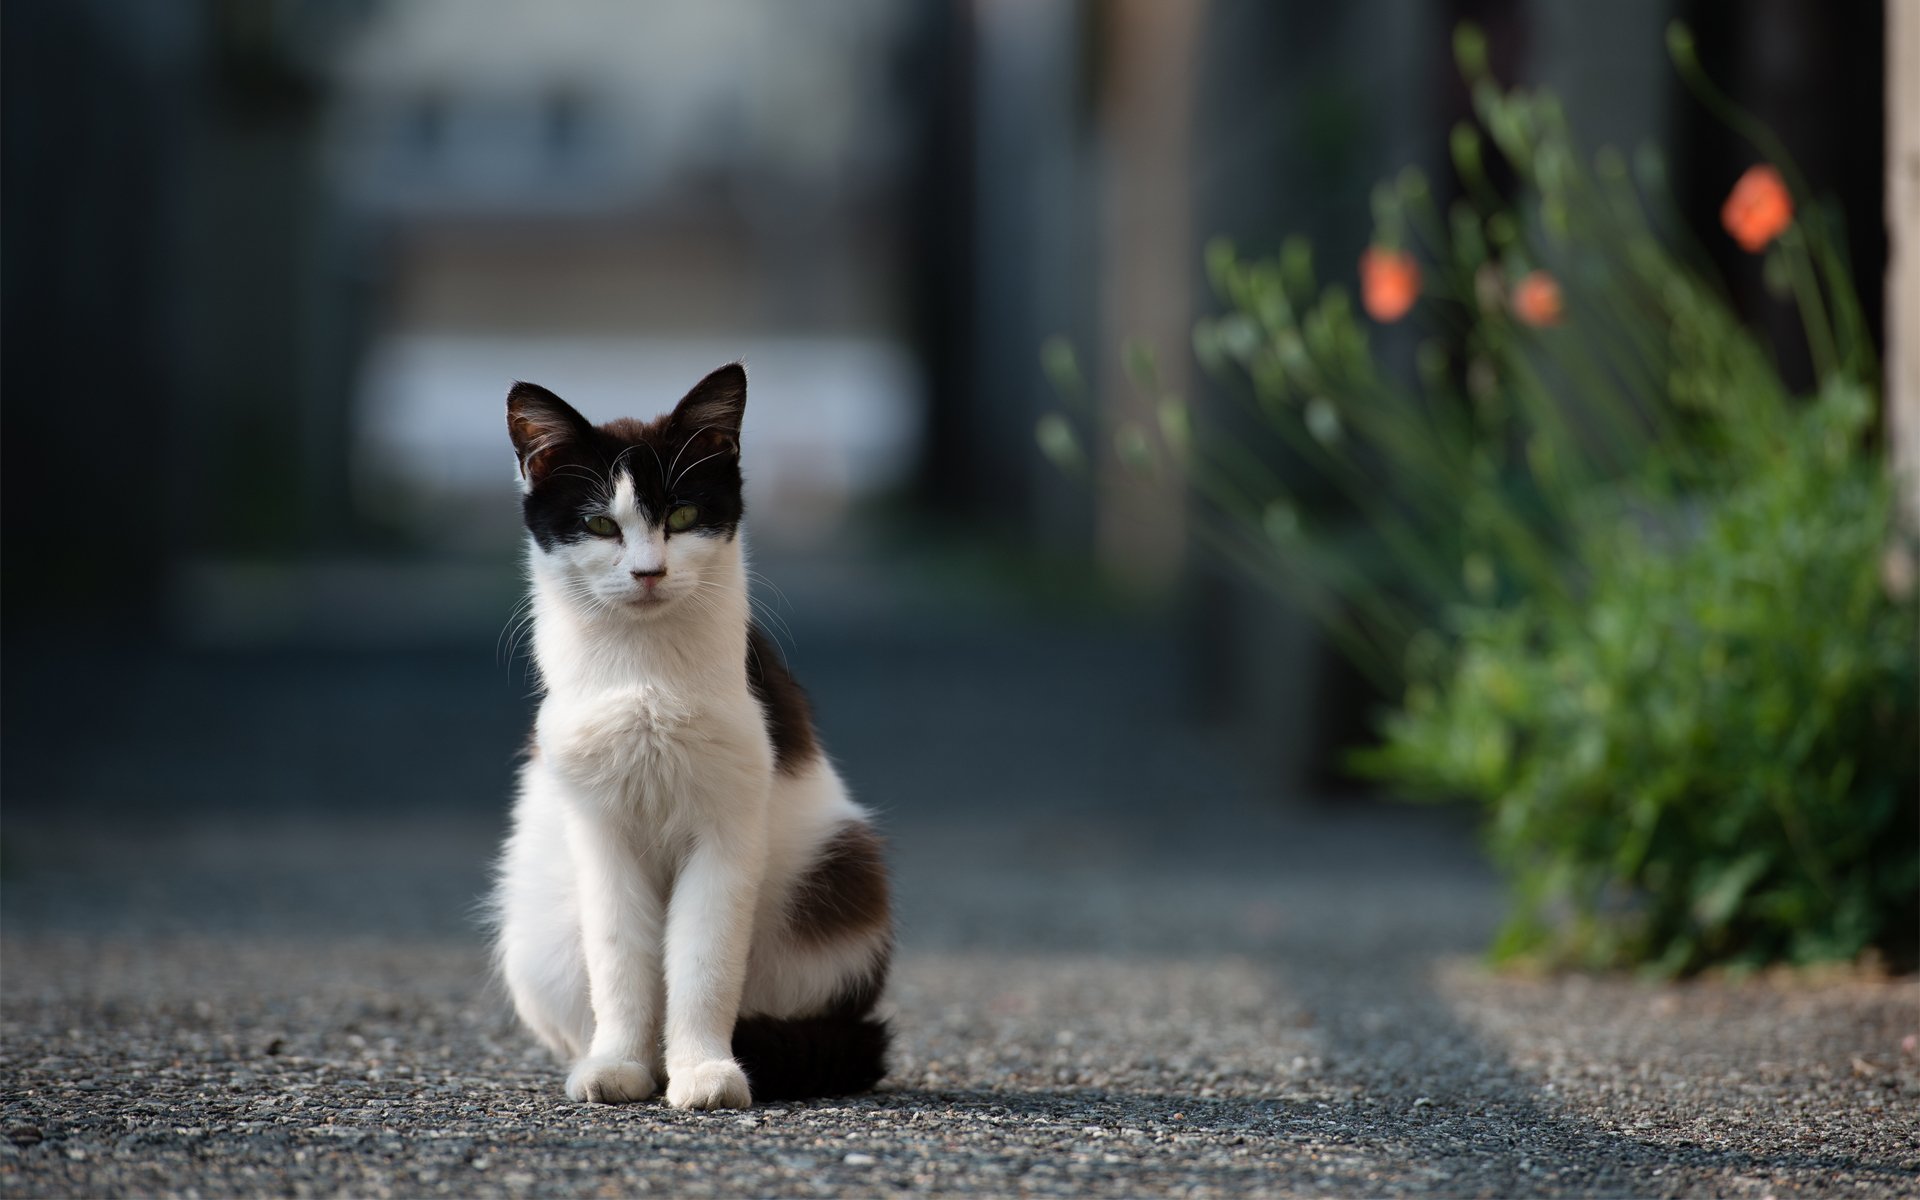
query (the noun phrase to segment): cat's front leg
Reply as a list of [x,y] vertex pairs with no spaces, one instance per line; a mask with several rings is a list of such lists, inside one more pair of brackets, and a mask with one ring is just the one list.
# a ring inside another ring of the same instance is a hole
[[661,890],[653,885],[646,849],[635,846],[630,828],[593,812],[576,810],[568,816],[567,840],[579,890],[580,927],[595,1029],[586,1054],[573,1064],[566,1083],[567,1096],[577,1102],[622,1103],[645,1100],[657,1091],[663,982],[660,953],[664,906]]
[[731,1048],[732,1031],[738,1015],[765,852],[764,841],[753,831],[730,830],[725,837],[713,836],[699,840],[676,880],[669,906],[666,951],[667,1008],[665,1038],[668,1101],[676,1107],[693,1109],[744,1108],[752,1103],[748,1081]]

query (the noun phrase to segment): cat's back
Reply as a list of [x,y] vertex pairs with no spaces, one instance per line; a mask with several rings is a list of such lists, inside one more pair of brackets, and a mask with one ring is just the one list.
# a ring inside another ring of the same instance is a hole
[[790,776],[801,774],[822,755],[807,695],[783,659],[777,645],[756,622],[749,622],[745,672],[750,692],[761,709],[773,750],[776,772]]
[[748,690],[759,707],[774,756],[769,825],[771,839],[769,876],[777,882],[772,894],[781,892],[781,884],[796,886],[848,830],[868,836],[869,813],[852,796],[827,755],[813,723],[810,701],[772,639],[757,625],[750,625],[746,662]]

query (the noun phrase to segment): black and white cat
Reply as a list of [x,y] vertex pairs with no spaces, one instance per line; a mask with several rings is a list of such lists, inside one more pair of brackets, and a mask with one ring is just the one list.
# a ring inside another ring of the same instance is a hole
[[664,418],[593,425],[547,389],[520,382],[507,395],[508,426],[519,463],[529,549],[535,656],[544,690],[495,889],[498,963],[522,1021],[571,1067],[565,1090],[573,1100],[616,1103],[645,1100],[663,1083],[669,1104],[698,1110],[867,1089],[884,1074],[888,1029],[872,1014],[886,980],[891,942],[887,879],[879,840],[816,742],[807,701],[771,642],[751,620],[740,527],[743,511],[739,454],[747,375],[737,363],[711,372]]

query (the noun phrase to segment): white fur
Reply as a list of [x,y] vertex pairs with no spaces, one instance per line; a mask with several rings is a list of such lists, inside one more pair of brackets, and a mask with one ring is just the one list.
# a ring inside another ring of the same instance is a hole
[[[620,523],[621,538],[592,538],[530,555],[536,658],[546,691],[536,722],[536,752],[525,767],[497,880],[498,960],[516,1008],[532,1033],[572,1065],[566,1092],[575,1100],[615,1102],[645,1099],[665,1078],[669,1103],[686,1108],[742,1107],[750,1103],[747,1080],[730,1053],[732,1027],[741,1013],[782,1017],[809,1014],[870,970],[884,949],[885,931],[819,948],[788,936],[784,912],[793,886],[844,823],[867,819],[823,756],[793,774],[776,773],[764,718],[746,680],[748,586],[740,541],[693,534],[663,535],[658,515],[640,510],[624,472],[601,510]],[[651,598],[632,572],[667,567]]]

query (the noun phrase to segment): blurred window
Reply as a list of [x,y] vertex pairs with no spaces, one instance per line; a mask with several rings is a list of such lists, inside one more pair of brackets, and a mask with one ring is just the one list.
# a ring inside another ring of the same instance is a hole
[[563,165],[576,158],[587,142],[587,126],[591,118],[590,107],[585,97],[575,90],[559,89],[549,93],[544,100],[543,132],[546,149],[550,158]]
[[431,159],[439,154],[446,141],[448,120],[448,100],[440,91],[426,91],[415,96],[408,108],[405,119],[405,139],[409,155],[417,159]]

